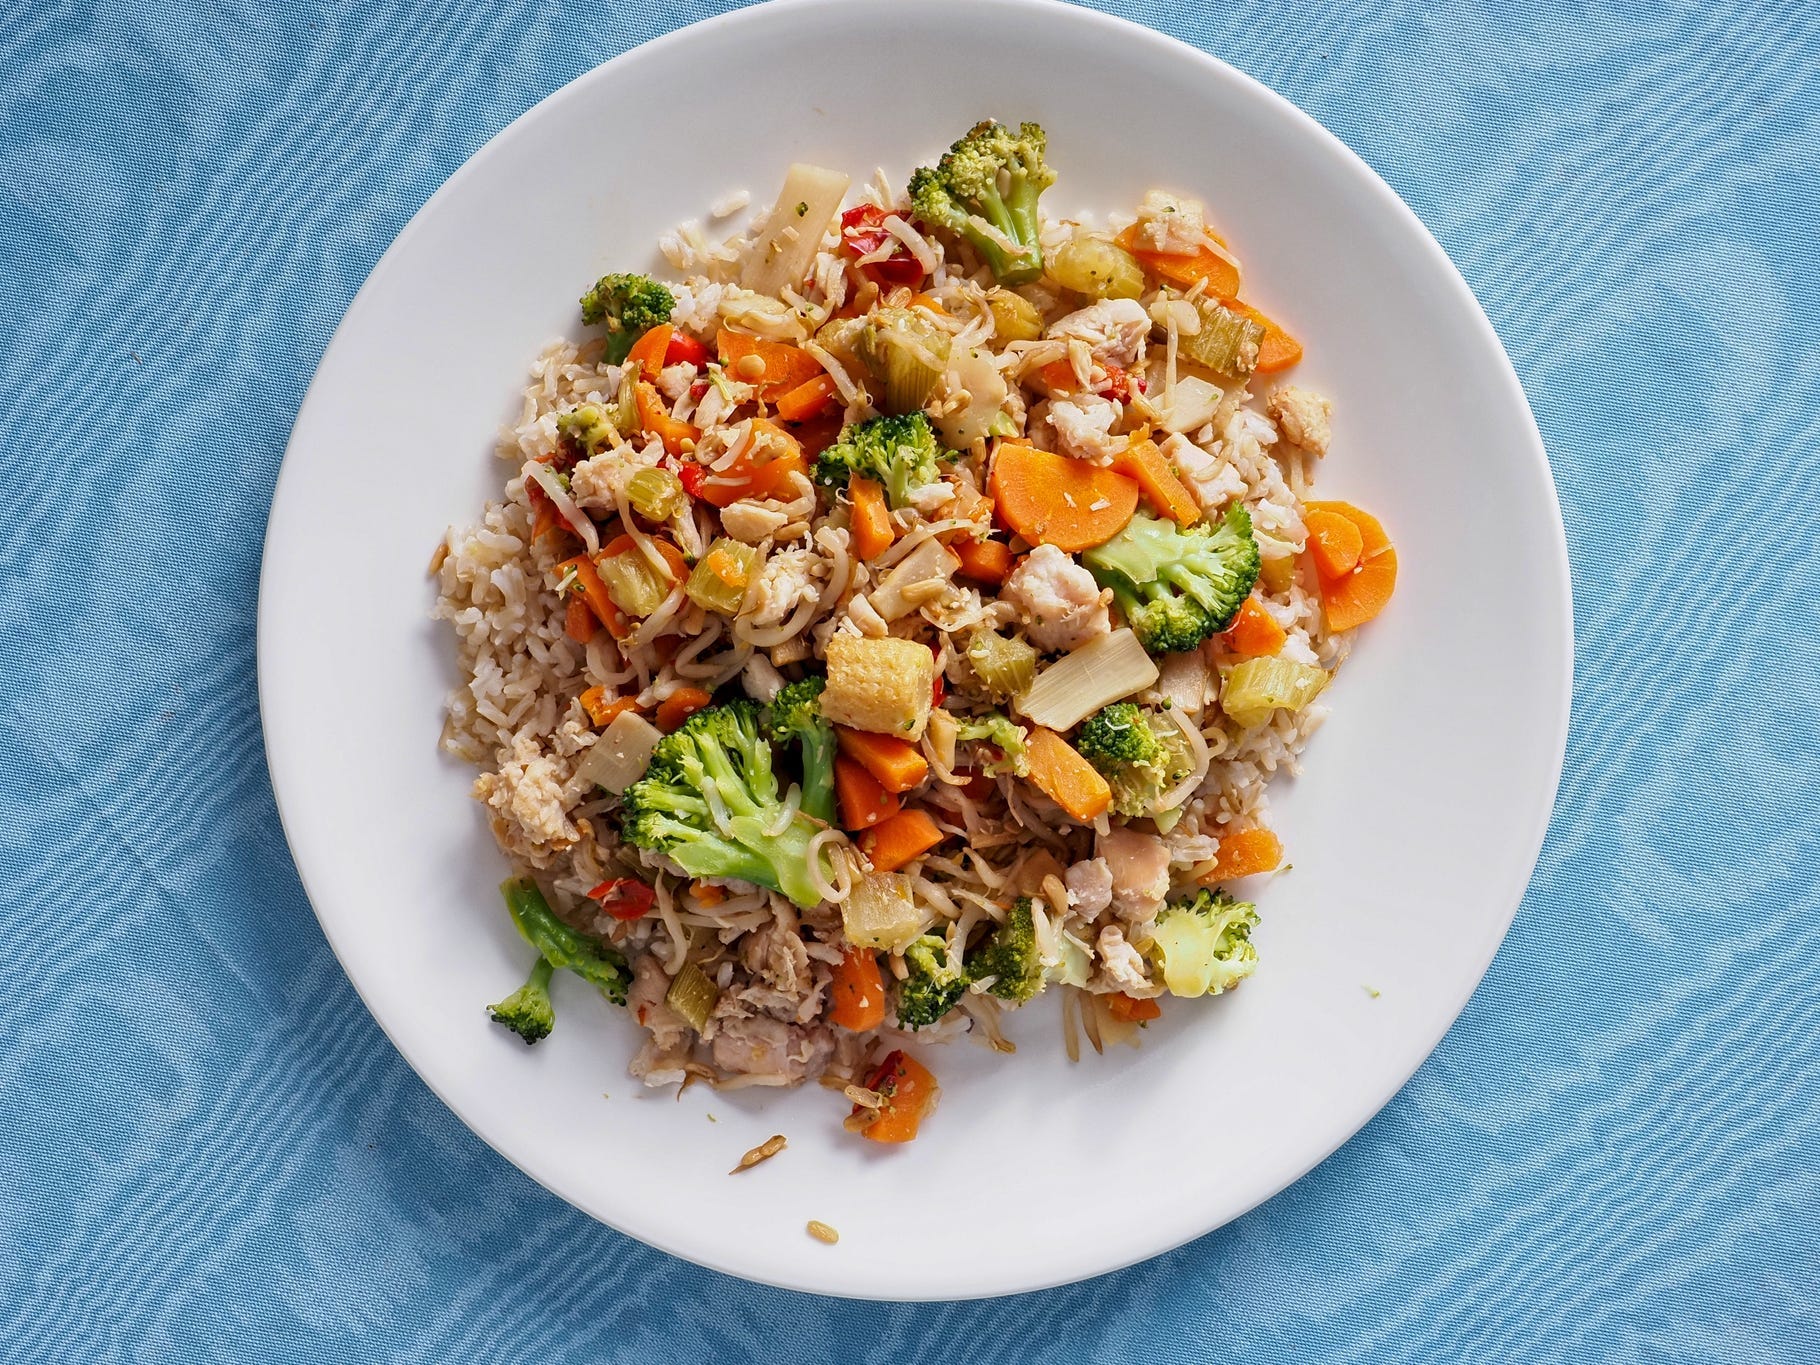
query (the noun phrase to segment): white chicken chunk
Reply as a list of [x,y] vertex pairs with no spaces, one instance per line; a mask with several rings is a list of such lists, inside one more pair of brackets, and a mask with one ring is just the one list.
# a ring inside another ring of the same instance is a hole
[[712,1061],[719,1070],[757,1076],[778,1077],[786,1084],[797,1084],[811,1075],[820,1075],[833,1049],[833,1041],[827,1029],[801,1027],[767,1016],[723,1020],[712,1042]]
[[1097,461],[1115,454],[1127,444],[1124,438],[1113,438],[1109,432],[1120,416],[1118,406],[1105,399],[1094,395],[1083,394],[1073,398],[1052,400],[1047,407],[1047,419],[1055,434],[1058,451],[1073,458]]
[[482,774],[473,784],[473,794],[490,808],[495,835],[508,852],[536,866],[547,866],[553,854],[571,846],[580,834],[568,817],[562,769],[557,760],[542,753],[536,738],[521,734],[514,740],[510,756],[501,763],[497,772]]
[[1124,827],[1114,827],[1098,837],[1096,853],[1108,864],[1112,879],[1111,905],[1114,913],[1128,924],[1137,924],[1152,920],[1169,892],[1169,849],[1159,837]]
[[1196,200],[1176,197],[1161,191],[1151,191],[1140,205],[1137,229],[1137,242],[1140,249],[1168,254],[1197,255],[1208,242],[1203,206]]
[[788,513],[769,503],[751,499],[740,499],[721,510],[721,524],[727,535],[745,544],[756,545],[782,528],[789,520]]
[[1045,651],[1070,651],[1091,639],[1110,632],[1109,593],[1102,591],[1090,573],[1057,547],[1045,544],[1030,552],[1005,581],[1000,595],[1016,607],[1032,642]]
[[1323,396],[1295,385],[1284,385],[1273,391],[1267,400],[1267,411],[1290,442],[1318,456],[1324,456],[1329,448],[1331,437],[1331,402]]
[[1204,513],[1212,514],[1245,492],[1245,481],[1229,462],[1198,447],[1183,434],[1177,433],[1168,437],[1161,445],[1162,453],[1187,485]]
[[803,601],[815,597],[819,590],[815,575],[821,564],[820,558],[808,549],[799,547],[773,553],[765,562],[758,578],[750,591],[747,604],[751,626],[762,629],[782,624]]
[[613,512],[616,508],[615,495],[643,465],[619,452],[607,451],[577,463],[570,472],[569,493],[575,503],[583,509]]
[[1112,892],[1112,872],[1105,859],[1096,857],[1074,863],[1067,870],[1063,879],[1070,906],[1088,919],[1095,918],[1110,905]]
[[1131,369],[1139,360],[1152,325],[1149,313],[1138,301],[1131,299],[1106,299],[1071,313],[1051,324],[1046,335],[1051,339],[1085,341],[1099,364]]
[[1119,991],[1148,990],[1151,985],[1142,955],[1127,941],[1121,926],[1114,924],[1103,927],[1096,938],[1095,951],[1100,967],[1093,984],[1105,985]]

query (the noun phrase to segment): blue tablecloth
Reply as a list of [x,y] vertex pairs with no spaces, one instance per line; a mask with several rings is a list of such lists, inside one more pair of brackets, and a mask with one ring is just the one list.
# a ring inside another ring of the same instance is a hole
[[1820,1360],[1820,653],[1816,653],[1820,206],[1820,11],[1806,3],[1232,0],[1222,5],[1108,4],[1235,62],[1311,111],[1370,161],[1430,224],[1481,298],[1514,357],[1552,454],[1574,562],[1578,662],[1573,731],[1555,823],[1518,922],[1464,1017],[1398,1099],[1319,1171],[1241,1221],[1158,1261],[1063,1291],[975,1305],[901,1308],[821,1301],[737,1283],[642,1248],[547,1195],[471,1136],[409,1071],[354,996],[316,926],[287,855],[263,762],[253,671],[256,580],[267,504],[296,406],[333,327],[374,261],[422,201],[490,135],[546,93],[610,55],[721,7],[698,0],[628,13],[599,0],[264,5],[241,0],[0,5],[0,565],[0,843],[6,964],[0,1068],[0,1358],[39,1361],[1283,1360]]

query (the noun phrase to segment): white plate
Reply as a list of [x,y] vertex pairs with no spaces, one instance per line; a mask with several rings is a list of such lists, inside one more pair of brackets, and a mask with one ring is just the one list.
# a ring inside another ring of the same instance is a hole
[[[270,768],[296,863],[330,941],[375,1017],[422,1077],[476,1132],[535,1179],[599,1219],[670,1252],[740,1276],[820,1293],[897,1298],[979,1297],[1054,1285],[1139,1261],[1221,1225],[1290,1183],[1342,1143],[1391,1097],[1442,1036],[1484,972],[1520,900],[1547,822],[1563,755],[1571,669],[1570,599],[1563,532],[1541,441],[1505,354],[1465,285],[1420,223],[1365,165],[1293,106],[1212,58],[1124,21],[1034,0],[922,0],[914,5],[795,0],[730,14],[637,49],[560,90],[497,136],[435,195],[387,252],[349,310],[302,406],[274,501],[260,593],[259,672]],[[845,1135],[830,1093],[646,1093],[624,1072],[635,1029],[587,989],[560,989],[558,1030],[533,1051],[488,1022],[482,1007],[517,985],[527,959],[494,889],[506,870],[467,791],[473,774],[436,748],[455,646],[431,620],[426,558],[445,525],[473,519],[507,473],[490,448],[538,348],[575,325],[576,297],[607,269],[656,268],[655,236],[736,187],[765,203],[791,159],[899,176],[987,115],[1043,122],[1059,177],[1050,210],[1111,210],[1162,184],[1203,197],[1246,265],[1247,293],[1308,344],[1299,379],[1334,397],[1337,437],[1319,488],[1377,511],[1398,542],[1403,576],[1388,614],[1361,632],[1300,785],[1278,784],[1277,812],[1295,870],[1261,889],[1260,973],[1230,998],[1173,1004],[1137,1049],[1066,1062],[1051,1001],[1015,1018],[1016,1058],[965,1045],[927,1050],[945,1097],[916,1144],[888,1151]],[[734,1179],[724,1174],[742,1152],[775,1131],[789,1135],[786,1153]],[[1148,131],[1106,114],[1114,104],[1152,112]],[[811,1217],[840,1229],[835,1248],[804,1234]],[[975,1203],[999,1214],[974,1233],[963,1210]]]

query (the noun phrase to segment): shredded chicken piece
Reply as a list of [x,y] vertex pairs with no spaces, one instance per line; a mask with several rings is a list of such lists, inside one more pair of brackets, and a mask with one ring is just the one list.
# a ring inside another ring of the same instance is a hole
[[1097,857],[1074,863],[1067,870],[1064,881],[1069,906],[1080,913],[1082,919],[1091,920],[1107,909],[1111,902],[1113,883],[1111,868],[1103,857]]
[[1273,391],[1267,401],[1267,411],[1290,442],[1318,456],[1324,456],[1329,448],[1331,437],[1331,402],[1323,396],[1295,385],[1284,385]]
[[1083,394],[1073,398],[1051,400],[1047,409],[1047,423],[1054,430],[1058,451],[1074,458],[1093,460],[1108,458],[1124,449],[1128,442],[1126,437],[1114,437],[1109,434],[1120,415],[1118,407],[1106,399],[1090,394]]
[[1049,327],[1046,334],[1051,339],[1084,341],[1090,349],[1093,359],[1103,365],[1114,365],[1128,369],[1140,363],[1153,320],[1141,303],[1131,299],[1106,299],[1064,316]]
[[1109,611],[1110,593],[1100,588],[1091,573],[1055,546],[1044,544],[1031,551],[1005,581],[1001,596],[1018,607],[1030,638],[1041,649],[1067,652],[1112,629]]
[[1090,984],[1119,991],[1144,991],[1151,986],[1142,955],[1127,941],[1122,927],[1116,923],[1102,927],[1095,941],[1095,951],[1101,967]]
[[1169,849],[1158,836],[1118,825],[1097,837],[1097,852],[1111,871],[1111,906],[1115,914],[1128,924],[1138,924],[1153,918],[1169,891]]
[[494,831],[504,849],[535,866],[547,866],[553,856],[572,845],[580,834],[568,815],[563,767],[557,760],[543,753],[535,737],[521,733],[514,739],[509,755],[502,758],[498,772],[482,774],[474,783],[473,794],[492,810]]

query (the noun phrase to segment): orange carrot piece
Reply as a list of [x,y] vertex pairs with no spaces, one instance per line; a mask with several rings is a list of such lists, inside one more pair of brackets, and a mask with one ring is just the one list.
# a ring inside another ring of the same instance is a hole
[[922,307],[941,316],[948,316],[947,310],[937,301],[933,295],[926,292],[917,292],[911,296],[906,307]]
[[852,946],[832,971],[829,992],[829,1018],[835,1025],[853,1032],[863,1032],[879,1027],[885,1017],[885,988],[876,952]]
[[916,745],[896,736],[835,726],[840,751],[864,767],[887,792],[902,794],[920,784],[928,775],[928,763]]
[[584,690],[579,699],[595,727],[603,730],[619,715],[636,707],[635,699],[627,697],[608,700],[604,686],[596,685]]
[[1352,629],[1375,618],[1389,601],[1395,588],[1398,564],[1396,552],[1380,522],[1365,511],[1345,502],[1327,501],[1306,503],[1305,512],[1332,511],[1352,521],[1361,532],[1362,552],[1356,567],[1340,578],[1320,581],[1321,598],[1328,627],[1336,632]]
[[1224,882],[1274,870],[1281,865],[1283,853],[1282,840],[1272,831],[1262,826],[1225,833],[1220,839],[1214,868],[1201,879],[1207,883]]
[[592,561],[584,554],[563,562],[557,567],[563,571],[573,569],[577,576],[577,583],[589,607],[597,618],[615,638],[622,639],[631,632],[625,615],[612,600]]
[[1162,1013],[1159,1003],[1153,998],[1137,998],[1121,992],[1105,997],[1108,1012],[1114,1019],[1129,1023],[1140,1023],[1160,1018]]
[[659,730],[667,734],[679,728],[691,715],[709,705],[712,699],[708,692],[692,686],[685,686],[679,688],[659,703],[655,715],[655,722]]
[[1237,267],[1216,249],[1212,239],[1193,255],[1180,255],[1156,252],[1142,248],[1139,225],[1133,223],[1116,237],[1117,244],[1131,252],[1148,272],[1183,288],[1190,288],[1203,279],[1207,281],[1205,295],[1213,300],[1236,297],[1240,286],[1240,274]]
[[1255,596],[1246,599],[1225,635],[1227,644],[1235,653],[1248,657],[1276,655],[1287,641],[1286,631]]
[[636,362],[642,366],[641,372],[647,379],[654,378],[664,367],[664,360],[674,334],[674,327],[669,324],[661,324],[647,330],[634,344],[627,353],[626,361],[627,365]]
[[[755,384],[759,398],[769,401],[825,373],[820,363],[806,351],[791,345],[733,332],[723,328],[717,334],[716,345],[720,361],[729,377],[739,382]],[[762,368],[744,365],[746,358],[756,356]]]
[[654,386],[642,380],[635,384],[635,403],[641,429],[659,437],[667,453],[677,457],[689,452],[683,447],[686,440],[691,450],[700,433],[695,427],[672,416]]
[[1137,481],[1143,495],[1160,514],[1186,527],[1201,518],[1201,509],[1196,499],[1174,472],[1155,440],[1145,439],[1131,442],[1125,450],[1112,458],[1112,469]]
[[579,644],[585,645],[591,640],[599,626],[599,621],[582,596],[573,596],[568,599],[565,618],[565,633]]
[[700,880],[691,883],[691,892],[698,901],[704,905],[711,906],[720,904],[728,897],[724,887]]
[[869,561],[879,555],[893,543],[895,534],[882,485],[873,479],[856,474],[850,476],[848,488],[852,506],[852,532],[854,553],[863,561]]
[[900,1050],[893,1050],[868,1079],[867,1087],[886,1097],[883,1106],[874,1111],[856,1103],[850,1119],[862,1136],[871,1141],[894,1144],[907,1143],[915,1138],[921,1122],[933,1107],[940,1090],[936,1078],[928,1069]]
[[1038,386],[1053,397],[1067,397],[1079,392],[1081,385],[1071,362],[1064,358],[1044,364],[1037,373]]
[[1276,322],[1252,306],[1236,299],[1228,298],[1223,300],[1223,306],[1248,318],[1264,327],[1264,335],[1260,341],[1255,373],[1264,374],[1279,372],[1295,365],[1303,358],[1303,347]]
[[1308,535],[1307,542],[1319,577],[1325,580],[1337,579],[1352,572],[1357,566],[1363,552],[1363,536],[1358,524],[1350,518],[1332,510],[1322,508],[1307,512],[1304,519]]
[[788,432],[765,419],[753,418],[750,423],[751,439],[745,452],[728,467],[709,474],[700,494],[702,499],[722,509],[744,498],[763,499],[792,496],[795,485],[793,476],[798,473],[808,474],[799,441]]
[[902,808],[898,795],[887,791],[860,763],[844,754],[837,754],[834,767],[836,790],[842,828],[852,832],[862,831],[898,814]]
[[1111,795],[1107,780],[1058,734],[1046,728],[1036,727],[1031,730],[1026,749],[1029,779],[1076,820],[1085,823],[1104,813],[1109,808]]
[[775,399],[775,411],[780,420],[791,422],[805,421],[827,408],[838,395],[838,389],[831,377],[824,372],[781,394]]
[[974,582],[991,585],[1002,584],[1012,568],[1013,557],[1008,545],[1000,541],[981,538],[954,541],[950,546],[960,560],[957,576]]
[[1113,470],[1023,444],[1000,441],[992,460],[990,489],[1000,521],[1033,544],[1050,544],[1071,554],[1106,542],[1124,527],[1135,511],[1140,488],[1136,481]]
[[927,811],[911,807],[858,834],[858,843],[876,872],[896,871],[942,842],[945,836]]

